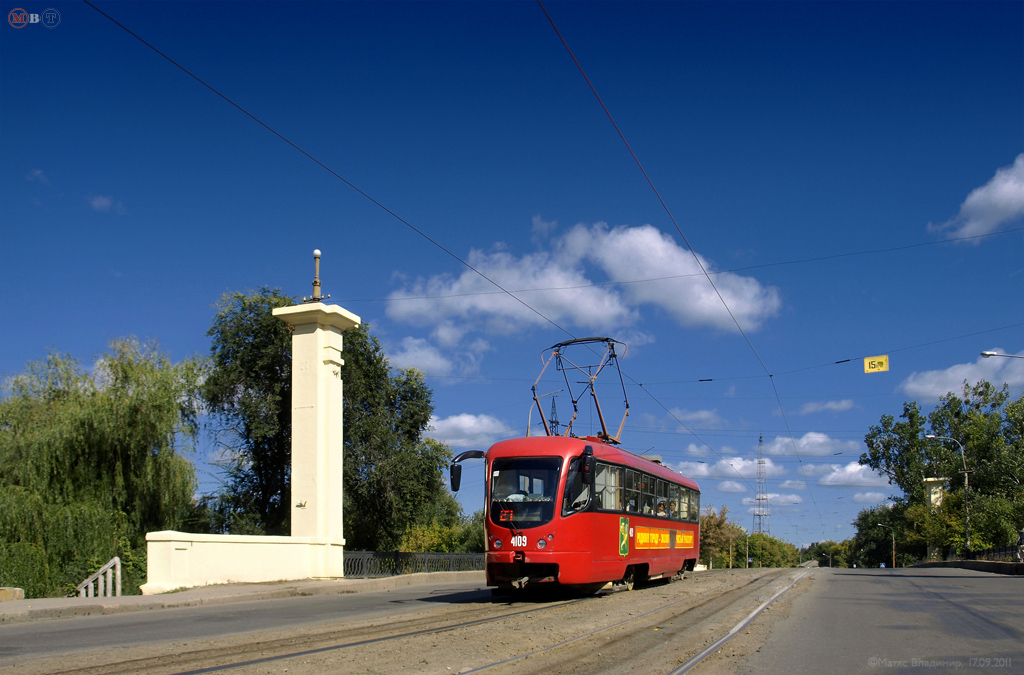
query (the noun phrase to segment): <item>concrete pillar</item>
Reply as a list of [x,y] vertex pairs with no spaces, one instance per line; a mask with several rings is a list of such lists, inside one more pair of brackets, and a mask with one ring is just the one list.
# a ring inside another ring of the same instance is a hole
[[344,544],[343,527],[343,437],[342,332],[360,325],[360,318],[338,306],[314,302],[274,309],[273,314],[293,326],[292,349],[291,536],[312,538],[324,543],[323,568],[317,576],[341,576],[340,546]]
[[[944,493],[944,485],[948,482],[949,478],[939,477],[927,477],[923,480],[925,488],[925,496],[931,512],[934,513],[941,505]],[[934,545],[929,543],[927,546],[927,551],[926,556],[928,561],[938,560],[941,559],[941,551],[937,549]]]

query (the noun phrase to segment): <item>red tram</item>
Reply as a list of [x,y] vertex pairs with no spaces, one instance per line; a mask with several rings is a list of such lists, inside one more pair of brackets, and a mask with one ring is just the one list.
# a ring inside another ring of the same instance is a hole
[[[486,569],[487,584],[504,591],[548,584],[595,590],[612,581],[632,589],[634,583],[673,576],[694,568],[699,555],[700,492],[697,483],[651,460],[616,447],[629,411],[628,399],[617,435],[610,435],[595,391],[595,380],[606,367],[619,368],[613,338],[576,338],[553,346],[533,389],[533,397],[547,436],[512,439],[493,444],[487,451],[467,451],[455,457],[451,466],[451,488],[458,492],[463,459],[484,458],[485,491]],[[564,378],[574,412],[562,435],[557,435],[558,423],[552,402],[552,421],[545,420],[540,402],[536,387],[552,361]],[[577,437],[572,432],[579,411],[578,402],[589,392],[602,430],[595,436]],[[571,361],[564,352],[571,347],[588,360],[592,354],[600,360]],[[586,385],[574,393],[573,383]],[[594,348],[603,344],[603,354]]]
[[461,472],[457,462],[480,456],[485,459],[486,583],[506,591],[547,584],[595,590],[609,582],[620,583],[632,590],[634,583],[668,577],[693,569],[699,555],[699,487],[695,482],[654,461],[614,447],[596,437],[547,436],[500,441],[485,452],[471,450],[456,457],[452,466],[452,488],[457,491]]

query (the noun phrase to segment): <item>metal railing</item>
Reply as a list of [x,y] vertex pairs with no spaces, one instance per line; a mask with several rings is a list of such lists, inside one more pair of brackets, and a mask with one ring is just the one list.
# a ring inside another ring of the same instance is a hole
[[987,550],[972,552],[964,558],[972,560],[1001,561],[1005,561],[1022,562],[1020,547],[1014,545],[987,549]]
[[384,577],[415,573],[457,571],[481,571],[485,569],[485,557],[483,553],[422,553],[355,551],[345,551],[344,556],[344,573],[346,578],[365,578]]
[[82,598],[93,597],[121,597],[122,580],[121,565],[120,557],[114,557],[94,574],[77,586],[78,597]]

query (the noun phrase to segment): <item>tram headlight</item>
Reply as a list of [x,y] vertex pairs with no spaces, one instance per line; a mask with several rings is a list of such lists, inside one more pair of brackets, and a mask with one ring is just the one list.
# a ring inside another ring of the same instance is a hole
[[540,538],[537,543],[537,547],[540,549],[544,549],[546,547],[547,543],[546,539]]
[[499,539],[495,539],[493,543],[494,543],[494,547],[499,550],[502,546],[502,541]]

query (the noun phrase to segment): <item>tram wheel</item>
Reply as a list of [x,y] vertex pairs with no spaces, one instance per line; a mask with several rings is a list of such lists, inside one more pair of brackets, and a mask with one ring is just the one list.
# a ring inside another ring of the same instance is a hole
[[631,566],[627,568],[624,578],[621,583],[624,585],[627,591],[633,591],[635,586],[636,580],[634,568],[635,567]]

